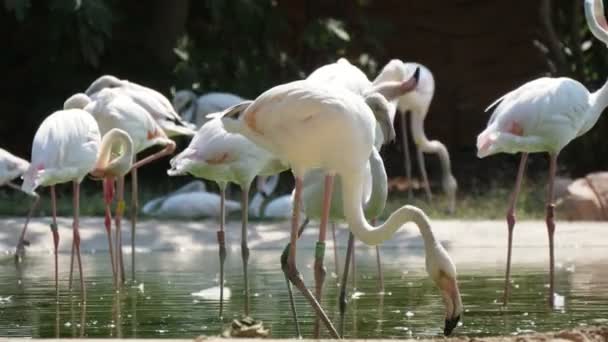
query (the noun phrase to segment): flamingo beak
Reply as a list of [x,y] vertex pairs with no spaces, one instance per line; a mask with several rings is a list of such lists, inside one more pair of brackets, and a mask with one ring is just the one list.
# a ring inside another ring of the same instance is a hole
[[444,330],[444,335],[449,336],[456,327],[461,317],[461,314],[463,310],[460,293],[455,279],[443,273],[437,285],[441,290],[446,308],[446,314]]
[[452,334],[453,329],[457,326],[460,319],[460,315],[459,315],[454,318],[450,319],[445,319],[444,334],[444,336],[448,336]]

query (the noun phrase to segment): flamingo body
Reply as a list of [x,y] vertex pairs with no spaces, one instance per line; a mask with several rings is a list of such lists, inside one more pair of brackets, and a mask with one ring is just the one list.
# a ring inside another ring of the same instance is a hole
[[510,92],[502,97],[488,108],[496,107],[488,123],[487,127],[479,136],[477,140],[478,156],[482,158],[496,153],[539,152],[557,153],[573,139],[585,133],[594,125],[596,120],[585,118],[592,105],[592,98],[589,92],[580,82],[567,78],[552,78],[544,77],[529,82]]

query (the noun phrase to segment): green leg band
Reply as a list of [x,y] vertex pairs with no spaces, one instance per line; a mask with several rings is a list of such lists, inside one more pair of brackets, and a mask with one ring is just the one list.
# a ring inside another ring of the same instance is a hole
[[325,242],[318,241],[316,244],[315,249],[315,259],[324,259],[325,250],[326,245]]

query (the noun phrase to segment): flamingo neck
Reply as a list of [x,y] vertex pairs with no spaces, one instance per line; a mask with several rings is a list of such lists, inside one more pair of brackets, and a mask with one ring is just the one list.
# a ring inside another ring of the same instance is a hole
[[373,148],[369,159],[371,174],[372,188],[370,196],[365,208],[365,217],[376,218],[382,213],[386,204],[388,190],[387,187],[387,176],[382,159],[376,148]]
[[595,124],[606,107],[608,107],[608,80],[602,87],[590,95],[590,104],[589,117],[588,119],[591,127]]
[[388,219],[381,225],[376,227],[369,224],[365,218],[361,203],[363,177],[361,172],[357,171],[341,174],[343,185],[343,208],[346,220],[348,223],[352,233],[360,240],[369,245],[377,245],[391,238],[398,229],[408,222],[412,222],[416,224],[419,229],[424,241],[426,250],[437,243],[430,227],[430,223],[427,217],[421,209],[408,205],[404,206],[392,213]]
[[442,170],[443,179],[445,180],[451,177],[452,174],[451,169],[451,163],[448,151],[444,144],[437,140],[428,140],[424,131],[424,117],[426,116],[419,112],[411,112],[411,119],[412,133],[414,141],[420,150],[424,152],[437,154],[439,158]]
[[[134,156],[133,143],[131,139],[127,133],[119,129],[113,129],[106,133],[101,142],[100,151],[95,169],[101,171],[105,174],[116,176],[121,176],[125,174],[130,170]],[[121,149],[121,154],[117,157],[111,160],[112,149],[115,143],[118,143]]]

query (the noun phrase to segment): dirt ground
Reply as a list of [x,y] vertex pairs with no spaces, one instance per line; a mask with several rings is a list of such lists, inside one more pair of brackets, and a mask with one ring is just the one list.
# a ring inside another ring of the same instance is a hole
[[553,333],[542,333],[526,335],[490,337],[479,338],[473,337],[457,337],[446,339],[444,341],[477,341],[499,342],[506,341],[515,341],[519,342],[534,341],[564,341],[583,342],[608,341],[608,327],[587,327],[589,328],[584,328],[565,330]]

